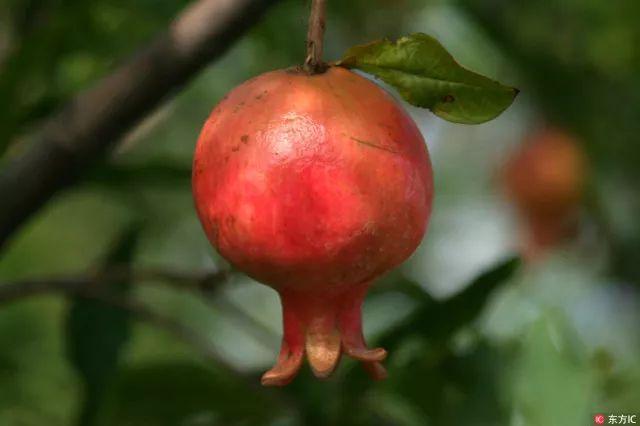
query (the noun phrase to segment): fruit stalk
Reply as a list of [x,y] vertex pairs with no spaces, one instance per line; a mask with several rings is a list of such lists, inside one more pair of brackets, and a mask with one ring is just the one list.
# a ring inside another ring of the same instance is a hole
[[326,64],[322,60],[324,34],[325,30],[325,20],[326,0],[312,0],[311,8],[308,25],[307,42],[306,41],[307,52],[304,67],[308,74],[315,74],[323,72],[326,68]]

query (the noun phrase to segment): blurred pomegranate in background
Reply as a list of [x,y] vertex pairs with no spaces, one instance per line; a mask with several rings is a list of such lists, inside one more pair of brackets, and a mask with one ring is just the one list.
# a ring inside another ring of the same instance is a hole
[[537,259],[549,249],[559,245],[571,238],[576,232],[580,204],[583,196],[588,168],[586,157],[576,138],[564,130],[557,128],[545,128],[530,134],[523,143],[508,159],[503,169],[502,180],[507,197],[513,202],[521,222],[522,232],[521,248],[525,258],[531,261]]

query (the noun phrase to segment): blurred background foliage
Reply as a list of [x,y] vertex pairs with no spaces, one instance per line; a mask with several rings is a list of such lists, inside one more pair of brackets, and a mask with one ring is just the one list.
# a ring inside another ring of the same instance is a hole
[[[640,129],[640,3],[635,0],[338,0],[330,2],[325,58],[336,59],[350,45],[420,31],[435,35],[463,65],[522,89],[516,103],[497,120],[480,126],[453,125],[407,105],[431,148],[437,195],[428,237],[409,262],[380,281],[364,307],[367,339],[390,350],[388,381],[373,384],[354,362],[347,359],[331,381],[317,382],[306,370],[286,389],[263,389],[257,386],[259,374],[271,365],[279,345],[280,310],[275,292],[235,273],[216,289],[199,295],[148,278],[143,285],[115,279],[109,283],[113,295],[132,297],[196,333],[199,345],[113,306],[84,298],[43,295],[0,306],[0,425],[553,425],[591,425],[593,413],[640,413],[640,198],[639,194]],[[53,199],[0,254],[0,281],[104,271],[113,263],[130,269],[159,268],[175,271],[216,271],[228,267],[210,248],[193,211],[189,182],[191,158],[198,132],[213,105],[231,88],[258,73],[302,62],[308,6],[305,0],[284,0],[222,58],[133,130],[110,157],[96,166],[80,184]],[[22,148],[44,117],[110,70],[163,28],[187,2],[182,0],[6,0],[0,4],[0,164]],[[528,134],[550,124],[573,135],[589,159],[588,184],[576,235],[535,262],[517,262],[520,220],[501,189],[497,171]]]

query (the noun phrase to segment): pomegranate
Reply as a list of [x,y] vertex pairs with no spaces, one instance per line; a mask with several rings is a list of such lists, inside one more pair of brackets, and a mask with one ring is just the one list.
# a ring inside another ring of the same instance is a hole
[[586,159],[582,150],[576,139],[565,131],[555,128],[545,128],[537,131],[528,136],[524,143],[507,161],[504,171],[505,188],[508,196],[513,202],[523,223],[524,233],[524,256],[532,260],[536,259],[550,248],[559,244],[574,233],[579,206],[584,189],[586,177]]
[[284,336],[277,364],[262,376],[263,385],[285,385],[297,374],[305,355],[315,376],[325,379],[334,371],[342,352],[360,361],[375,379],[387,375],[381,362],[387,354],[383,348],[370,349],[365,345],[361,321],[361,308],[365,294],[374,279],[402,262],[412,254],[424,235],[431,209],[432,195],[432,170],[424,141],[412,118],[382,88],[355,73],[339,67],[329,67],[325,72],[311,75],[297,69],[268,72],[244,83],[230,92],[214,109],[202,129],[195,153],[193,168],[193,192],[198,215],[211,244],[235,267],[277,291],[282,303]]

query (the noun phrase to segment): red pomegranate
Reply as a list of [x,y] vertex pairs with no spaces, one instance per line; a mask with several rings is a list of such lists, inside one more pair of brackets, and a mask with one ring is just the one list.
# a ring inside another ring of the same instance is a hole
[[305,353],[313,372],[319,378],[329,377],[343,352],[362,362],[374,378],[382,378],[387,374],[380,362],[386,357],[385,349],[367,349],[362,332],[361,308],[366,291],[375,278],[398,265],[411,255],[423,237],[431,210],[432,192],[432,171],[424,140],[412,119],[385,91],[365,78],[340,67],[331,67],[323,73],[311,75],[297,69],[269,72],[246,82],[233,90],[215,107],[203,128],[196,148],[193,169],[193,190],[197,211],[210,242],[236,268],[278,291],[283,308],[284,336],[277,364],[261,378],[264,385],[284,385],[291,381],[301,366]]
[[507,195],[513,202],[523,223],[524,235],[523,251],[525,256],[534,261],[550,248],[559,244],[574,232],[578,210],[586,182],[587,162],[584,154],[576,138],[565,131],[557,128],[545,128],[534,132],[528,136],[523,145],[509,158],[504,169],[503,178]]

